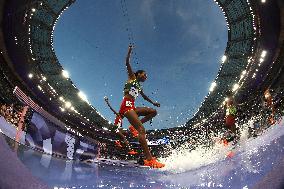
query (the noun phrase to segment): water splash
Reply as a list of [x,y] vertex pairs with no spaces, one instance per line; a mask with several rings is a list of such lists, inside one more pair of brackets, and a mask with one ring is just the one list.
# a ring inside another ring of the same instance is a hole
[[[198,169],[205,166],[216,163],[216,162],[225,160],[229,151],[232,149],[232,145],[224,146],[223,143],[218,142],[218,136],[216,140],[214,146],[210,148],[206,148],[202,146],[200,146],[193,150],[191,150],[190,144],[185,144],[177,149],[173,150],[170,156],[165,158],[161,158],[161,161],[165,163],[166,167],[162,169],[172,173],[181,173]],[[284,135],[284,129],[282,129],[284,122],[283,120],[263,131],[262,135],[261,135],[256,138],[248,138],[248,127],[253,125],[253,119],[247,123],[241,126],[240,139],[237,147],[234,151],[238,153],[244,166],[248,172],[258,172],[256,166],[252,166],[250,159],[253,155],[257,155],[259,152],[259,150],[265,150],[270,143],[274,140]]]
[[203,166],[206,166],[215,162],[225,159],[228,148],[226,147],[221,143],[215,143],[217,144],[212,147],[214,148],[207,149],[209,148],[199,147],[190,151],[190,147],[188,144],[184,145],[177,149],[172,151],[172,153],[169,157],[161,159],[161,161],[166,163],[164,164],[168,165],[163,169],[165,170],[174,173],[180,173],[196,169]]

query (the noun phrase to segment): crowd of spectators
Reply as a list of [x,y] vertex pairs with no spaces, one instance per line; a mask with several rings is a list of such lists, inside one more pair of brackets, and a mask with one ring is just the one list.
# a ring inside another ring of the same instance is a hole
[[[269,91],[266,89],[263,93],[257,92],[252,94],[250,99],[246,101],[241,103],[237,101],[237,109],[236,120],[238,128],[242,131],[247,131],[247,137],[256,137],[266,131],[266,129],[280,122],[284,114],[284,90],[281,88],[278,89],[269,89]],[[212,139],[220,137],[226,132],[226,127],[224,126],[225,120],[225,110],[222,108],[220,108],[215,116],[209,119],[205,122],[196,128],[192,126],[187,127],[179,128],[168,129],[167,131],[163,131],[160,135],[165,135],[171,136],[172,142],[176,142],[175,146],[179,146],[176,144],[189,143],[193,146],[198,146],[202,145],[206,146],[210,146],[210,143],[215,142]]]
[[[24,107],[22,103],[13,93],[14,88],[17,86],[21,87],[21,89],[25,92],[23,93],[30,94],[25,89],[25,88],[22,84],[17,78],[14,74],[10,67],[9,68],[8,63],[4,57],[3,54],[0,54],[0,89],[1,87],[0,94],[0,116],[4,117],[7,121],[15,126],[17,126],[20,120],[21,114],[23,107]],[[25,117],[25,120],[23,124],[23,128],[22,129],[26,130],[26,126],[28,125],[31,118],[32,113],[30,108]]]
[[0,112],[1,116],[5,118],[6,121],[16,126],[17,126],[20,120],[21,114],[23,107],[19,105],[11,104],[10,105],[6,104],[2,104],[0,105],[1,109],[0,107]]
[[[257,95],[255,97],[251,102],[252,104],[250,109],[246,111],[241,111],[240,116],[239,114],[240,125],[244,126],[243,125],[248,127],[249,137],[257,137],[257,136],[262,134],[266,129],[273,125],[278,123],[282,120],[282,116],[284,116],[284,90],[280,88],[277,89],[266,89],[264,92]],[[249,110],[251,114],[249,117],[246,115]]]

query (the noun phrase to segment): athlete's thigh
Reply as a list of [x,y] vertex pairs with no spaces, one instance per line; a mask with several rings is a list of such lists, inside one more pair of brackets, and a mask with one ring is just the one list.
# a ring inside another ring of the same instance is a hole
[[145,116],[149,114],[154,112],[155,110],[151,108],[147,107],[137,107],[136,106],[135,111],[138,116]]
[[141,130],[139,129],[143,128],[142,122],[140,120],[137,114],[134,110],[130,110],[128,111],[123,115],[128,119],[128,120],[130,124],[134,126],[136,128],[134,129]]

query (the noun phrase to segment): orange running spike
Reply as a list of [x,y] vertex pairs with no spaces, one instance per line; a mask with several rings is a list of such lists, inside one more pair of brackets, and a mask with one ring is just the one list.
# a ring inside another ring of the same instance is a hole
[[117,141],[116,139],[115,144],[116,146],[120,148],[122,148],[123,147],[118,139]]
[[144,166],[148,166],[152,168],[161,168],[165,166],[165,164],[159,162],[154,158],[150,159],[152,160],[144,160]]
[[128,153],[128,154],[133,155],[135,155],[139,153],[134,150],[130,150]]
[[228,146],[228,141],[226,139],[222,139],[223,144],[224,146]]
[[230,151],[227,155],[228,158],[231,158],[235,155],[234,152]]

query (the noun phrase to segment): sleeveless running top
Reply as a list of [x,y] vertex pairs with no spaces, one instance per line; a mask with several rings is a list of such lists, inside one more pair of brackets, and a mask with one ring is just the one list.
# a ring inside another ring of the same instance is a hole
[[236,116],[237,110],[235,105],[234,104],[233,100],[230,98],[227,100],[226,115],[226,116],[231,115]]
[[128,82],[127,81],[124,87],[124,93],[127,93],[134,97],[136,99],[141,91],[142,91],[142,87],[138,81],[136,80],[138,79],[133,79],[135,80],[132,80]]
[[227,107],[226,112],[226,116],[231,115],[235,116],[237,112],[237,110],[235,106],[233,105],[229,105],[231,106]]

